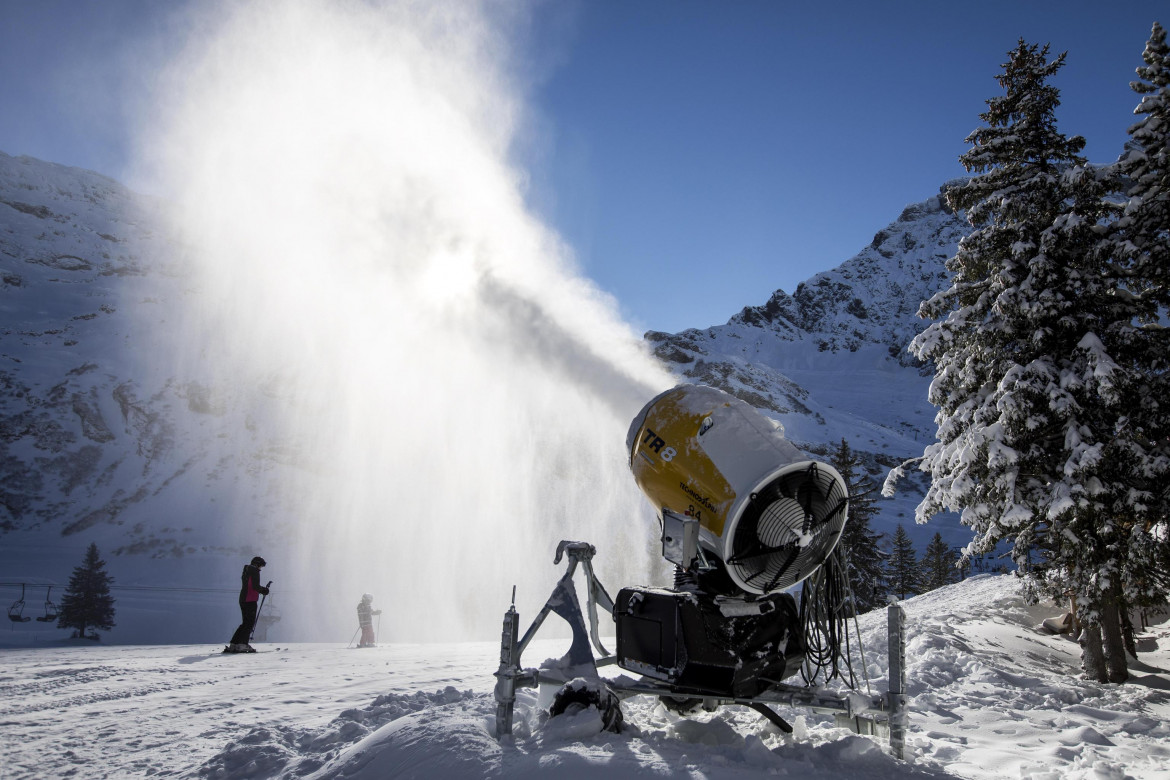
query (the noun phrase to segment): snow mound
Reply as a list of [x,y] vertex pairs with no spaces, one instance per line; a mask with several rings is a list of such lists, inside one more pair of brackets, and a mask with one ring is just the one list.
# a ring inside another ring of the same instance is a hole
[[255,727],[243,737],[230,743],[226,748],[202,766],[199,775],[210,778],[271,777],[279,774],[302,778],[338,755],[341,749],[363,740],[389,723],[399,723],[399,729],[406,718],[420,712],[439,712],[452,705],[475,698],[471,691],[461,692],[450,686],[430,694],[417,692],[412,694],[379,696],[369,707],[347,709],[324,728],[309,729],[292,726]]
[[[911,720],[907,762],[893,760],[885,744],[835,728],[831,720],[795,710],[782,713],[796,724],[794,735],[786,736],[746,708],[731,707],[689,718],[677,717],[646,696],[625,701],[626,726],[620,734],[604,733],[595,707],[552,719],[537,707],[533,694],[519,699],[514,736],[497,743],[493,738],[495,705],[488,694],[389,723],[322,767],[317,777],[520,777],[549,774],[564,777],[691,776],[756,777],[762,774],[808,778],[966,777],[979,778],[1164,778],[1169,755],[1167,672],[1123,686],[1105,686],[1079,679],[1079,647],[1067,638],[1049,635],[1034,628],[1058,607],[1026,605],[1012,576],[981,576],[908,601],[908,672]],[[887,665],[885,615],[864,615],[861,623],[873,689],[884,690]],[[1165,647],[1169,633],[1163,626],[1159,643]]]

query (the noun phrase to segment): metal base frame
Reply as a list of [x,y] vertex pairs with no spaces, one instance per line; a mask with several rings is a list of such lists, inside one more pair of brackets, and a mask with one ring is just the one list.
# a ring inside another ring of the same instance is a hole
[[[496,673],[496,738],[511,735],[517,688],[535,688],[541,684],[562,685],[577,677],[599,678],[621,699],[636,695],[681,698],[702,698],[704,710],[734,704],[752,707],[788,733],[792,731],[780,716],[770,710],[768,705],[783,705],[836,715],[836,724],[860,734],[887,737],[894,757],[904,758],[907,719],[905,685],[905,612],[897,602],[888,606],[889,690],[877,697],[854,692],[843,694],[828,690],[774,683],[766,692],[751,698],[714,697],[699,691],[688,691],[648,677],[632,683],[600,678],[596,668],[617,663],[601,643],[598,634],[597,606],[612,612],[614,603],[595,576],[590,562],[597,551],[588,543],[563,541],[558,546],[553,564],[559,564],[567,552],[569,565],[539,614],[520,639],[518,614],[514,601],[504,615],[499,668]],[[521,656],[550,611],[562,616],[572,629],[573,636],[565,667],[553,670],[520,667]],[[587,592],[588,629],[571,579],[579,563],[585,573]],[[602,657],[595,658],[589,641]]]

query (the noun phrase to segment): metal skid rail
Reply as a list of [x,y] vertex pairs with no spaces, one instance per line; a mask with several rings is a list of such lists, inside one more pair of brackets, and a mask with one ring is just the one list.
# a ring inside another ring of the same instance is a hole
[[[899,759],[904,757],[906,720],[905,671],[905,612],[898,603],[888,606],[889,691],[875,696],[775,683],[761,695],[746,698],[717,696],[679,688],[645,677],[636,681],[601,678],[596,667],[614,664],[617,659],[602,646],[597,633],[597,604],[612,612],[613,602],[593,574],[591,563],[596,548],[586,543],[561,541],[553,563],[559,563],[567,551],[570,564],[545,605],[522,638],[518,638],[519,616],[513,603],[504,615],[500,660],[495,691],[497,706],[496,728],[497,738],[511,734],[517,687],[532,688],[543,684],[564,685],[577,676],[601,679],[620,699],[638,695],[703,699],[705,709],[734,704],[751,707],[788,732],[792,728],[767,707],[776,704],[836,715],[837,725],[861,734],[880,736],[887,730],[892,753]],[[550,611],[562,616],[572,628],[573,640],[566,658],[571,674],[552,669],[521,668],[519,658]],[[584,619],[571,579],[579,562],[586,573],[590,625],[587,638]],[[590,639],[602,657],[594,659]]]

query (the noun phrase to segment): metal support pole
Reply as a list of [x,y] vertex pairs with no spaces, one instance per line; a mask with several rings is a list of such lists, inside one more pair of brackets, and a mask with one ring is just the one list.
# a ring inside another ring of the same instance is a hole
[[503,621],[499,670],[495,674],[497,681],[495,688],[495,698],[497,702],[496,727],[496,738],[511,734],[515,700],[516,676],[519,672],[518,633],[519,616],[513,603],[505,614]]
[[906,681],[905,612],[899,603],[891,603],[887,608],[888,629],[889,685],[888,693],[889,705],[890,745],[895,758],[904,759],[905,741],[905,732],[907,724],[906,701],[905,689]]

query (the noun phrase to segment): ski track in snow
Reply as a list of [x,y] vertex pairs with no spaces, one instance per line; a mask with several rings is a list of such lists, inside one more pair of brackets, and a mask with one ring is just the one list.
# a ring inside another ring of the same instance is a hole
[[[305,777],[679,777],[906,778],[1165,780],[1170,772],[1170,621],[1155,625],[1140,636],[1141,658],[1131,665],[1132,682],[1119,687],[1079,679],[1079,647],[1067,638],[1049,636],[1034,628],[1059,607],[1024,605],[1012,576],[983,576],[908,601],[908,690],[911,717],[906,762],[895,761],[884,742],[832,727],[832,720],[795,709],[779,708],[796,732],[787,737],[747,708],[731,707],[685,719],[664,710],[655,699],[639,696],[624,701],[626,727],[620,735],[601,732],[596,710],[549,719],[533,690],[520,691],[513,737],[495,740],[493,687],[499,649],[495,642],[434,645],[393,645],[358,651],[325,644],[263,645],[260,655],[221,655],[214,646],[68,646],[0,650],[0,778],[112,777],[300,778]],[[861,616],[867,668],[875,692],[886,689],[885,614]],[[524,654],[526,667],[563,653],[569,640],[540,638]]]

